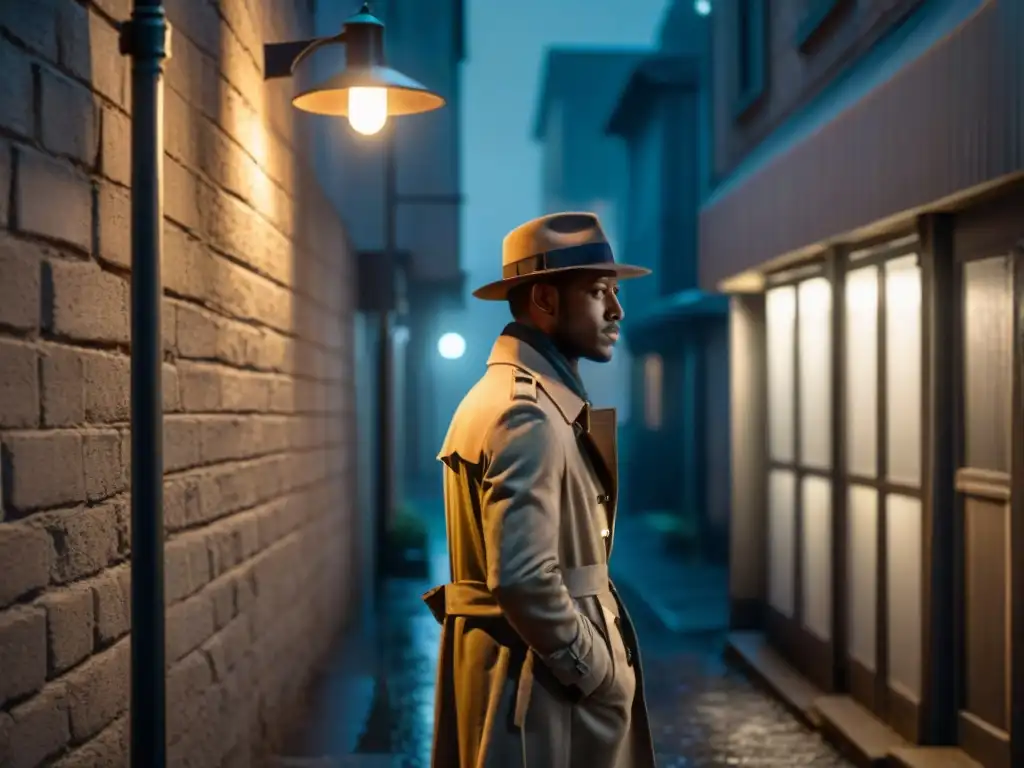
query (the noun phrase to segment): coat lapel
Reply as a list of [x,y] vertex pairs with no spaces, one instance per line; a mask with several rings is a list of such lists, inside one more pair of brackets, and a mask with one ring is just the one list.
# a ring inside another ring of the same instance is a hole
[[614,534],[614,522],[617,503],[618,478],[617,441],[617,423],[615,408],[604,408],[602,409],[590,409],[589,418],[589,427],[584,438],[589,441],[592,447],[592,452],[600,461],[599,473],[607,484],[606,490],[609,497],[607,504],[607,511],[610,533],[608,544],[610,550]]

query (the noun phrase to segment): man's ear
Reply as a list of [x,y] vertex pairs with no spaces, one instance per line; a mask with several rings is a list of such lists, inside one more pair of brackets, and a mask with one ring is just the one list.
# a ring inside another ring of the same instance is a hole
[[531,286],[530,301],[536,307],[545,315],[552,316],[556,314],[558,306],[558,293],[554,286],[547,283],[536,283]]

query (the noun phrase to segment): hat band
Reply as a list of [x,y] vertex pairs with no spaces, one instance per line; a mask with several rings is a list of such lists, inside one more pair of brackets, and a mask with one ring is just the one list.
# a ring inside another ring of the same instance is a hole
[[563,248],[532,255],[503,266],[503,278],[507,279],[550,270],[577,267],[597,266],[605,264],[614,264],[613,251],[607,242],[598,242]]

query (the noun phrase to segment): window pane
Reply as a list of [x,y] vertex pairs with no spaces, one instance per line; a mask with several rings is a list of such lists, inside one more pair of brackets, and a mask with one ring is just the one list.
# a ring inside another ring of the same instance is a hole
[[769,604],[788,618],[794,615],[795,500],[795,478],[792,472],[781,470],[772,470],[769,477]]
[[872,266],[850,271],[846,277],[845,300],[845,337],[846,341],[845,374],[845,404],[847,469],[850,473],[867,477],[875,477],[877,473],[877,405],[878,341],[877,337],[878,317],[878,267]]
[[766,317],[770,453],[772,459],[779,461],[794,461],[794,382],[795,327],[796,291],[791,285],[770,290],[766,295]]
[[644,404],[645,426],[650,430],[655,431],[660,430],[662,423],[663,371],[663,362],[661,356],[653,352],[644,357]]
[[832,305],[831,286],[826,278],[813,278],[799,284],[799,348],[800,464],[827,469],[831,463],[831,313]]
[[921,600],[922,538],[921,502],[917,499],[898,495],[889,495],[886,501],[886,530],[888,597],[888,626],[889,682],[891,686],[909,695],[914,700],[919,700],[921,692],[921,657],[922,631]]
[[876,667],[877,579],[878,552],[877,542],[878,522],[878,492],[873,488],[855,485],[848,488],[848,547],[849,621],[849,654],[869,670],[874,671]]
[[1007,256],[967,262],[964,266],[964,348],[965,466],[1008,472],[1010,468],[1010,438],[1012,383],[1012,322],[1013,318],[1011,261]]
[[803,618],[805,626],[822,640],[829,640],[831,636],[832,606],[832,560],[831,556],[832,529],[831,484],[826,478],[807,476],[802,479],[802,510],[803,526],[802,530],[803,586]]
[[921,280],[916,254],[895,259],[886,263],[886,393],[888,478],[893,481],[915,486],[920,485],[921,455],[921,324]]

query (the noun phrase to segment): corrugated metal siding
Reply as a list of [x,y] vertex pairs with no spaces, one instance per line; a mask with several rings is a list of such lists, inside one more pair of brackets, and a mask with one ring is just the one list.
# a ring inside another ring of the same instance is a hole
[[747,181],[703,210],[700,219],[700,264],[702,288],[714,290],[720,281],[783,255],[894,216],[1024,169],[1024,120],[1021,110],[1023,84],[1020,33],[1022,12],[1020,0],[989,0],[975,16],[831,123],[754,173]]

